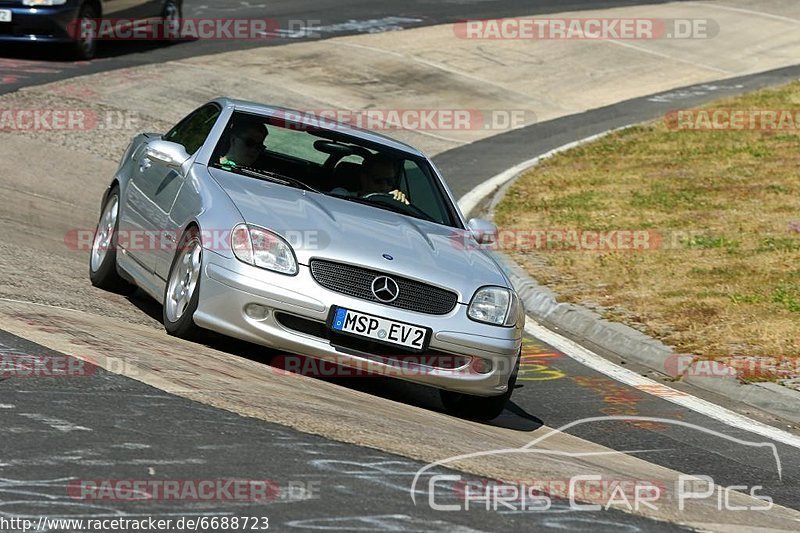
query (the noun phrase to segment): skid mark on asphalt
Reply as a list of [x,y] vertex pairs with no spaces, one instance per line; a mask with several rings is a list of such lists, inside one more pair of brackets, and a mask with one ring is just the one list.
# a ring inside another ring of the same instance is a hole
[[[643,414],[640,408],[641,403],[653,400],[634,388],[626,386],[608,378],[600,376],[576,376],[571,379],[575,385],[590,391],[598,395],[603,407],[598,409],[599,413],[609,416],[639,416]],[[661,430],[667,429],[666,425],[662,423],[649,421],[632,421],[624,422],[631,427],[640,429]],[[645,413],[649,411],[655,411],[661,416],[668,415],[669,418],[678,419],[683,419],[683,412],[679,410],[673,410],[666,413],[661,409],[645,409]]]
[[[684,410],[671,407],[671,403],[659,402],[658,398],[687,396],[687,394],[660,384],[639,384],[632,386],[622,383],[574,362],[563,353],[535,338],[527,337],[523,339],[522,356],[518,381],[527,382],[556,382],[547,385],[561,392],[560,398],[571,398],[581,405],[581,411],[588,415],[627,416],[660,416],[678,419],[684,419]],[[665,429],[663,424],[643,421],[631,421],[624,423],[629,427],[642,429],[661,430]],[[540,390],[544,383],[538,384],[531,383],[530,387]],[[564,394],[569,389],[572,394]]]
[[698,414],[706,418],[733,428],[756,434],[774,441],[782,443],[800,450],[800,437],[776,427],[765,424],[698,397],[688,394],[681,395],[674,392],[672,388],[609,361],[571,340],[561,336],[529,320],[525,327],[526,334],[542,339],[569,356],[569,360],[574,360],[577,374],[603,375],[620,383],[643,390],[639,387],[645,386],[649,388],[648,392],[653,398],[657,398]]
[[37,413],[20,413],[19,416],[40,422],[48,426],[61,432],[82,431],[92,431],[91,429],[71,422],[63,419],[44,415]]

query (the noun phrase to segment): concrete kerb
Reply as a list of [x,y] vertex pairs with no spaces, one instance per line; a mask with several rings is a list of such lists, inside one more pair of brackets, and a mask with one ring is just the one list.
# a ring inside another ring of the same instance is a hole
[[[494,252],[493,256],[509,278],[523,302],[527,316],[549,329],[571,338],[591,349],[616,355],[624,360],[630,360],[660,373],[725,397],[751,406],[800,425],[800,392],[771,382],[748,384],[740,383],[735,369],[721,364],[716,367],[715,375],[707,376],[697,368],[703,361],[693,361],[682,373],[671,371],[669,359],[678,355],[671,347],[629,326],[608,321],[595,312],[576,304],[558,302],[556,293],[541,285],[507,255]],[[523,174],[554,155],[597,140],[611,133],[632,127],[629,125],[585,138],[560,147],[511,168],[485,181],[460,199],[459,205],[466,217],[486,214],[491,220],[496,206],[502,199],[511,185]]]

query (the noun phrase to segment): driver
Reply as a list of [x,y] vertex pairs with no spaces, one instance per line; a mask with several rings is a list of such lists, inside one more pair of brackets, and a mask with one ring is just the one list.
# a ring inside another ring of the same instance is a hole
[[398,178],[399,174],[396,161],[393,159],[384,155],[376,154],[365,159],[360,174],[360,183],[361,187],[360,196],[365,197],[375,194],[386,194],[390,195],[397,201],[407,205],[411,205],[405,194],[397,188]]
[[268,131],[264,123],[254,119],[243,119],[234,123],[231,129],[230,141],[230,145],[227,153],[220,158],[220,164],[224,167],[229,169],[238,166],[252,167],[262,153],[265,147],[264,143],[268,135]]

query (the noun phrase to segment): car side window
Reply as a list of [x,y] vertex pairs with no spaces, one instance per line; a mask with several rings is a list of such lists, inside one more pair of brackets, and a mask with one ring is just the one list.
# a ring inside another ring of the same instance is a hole
[[183,145],[189,155],[194,155],[204,143],[207,137],[221,113],[221,108],[215,104],[209,104],[195,111],[184,119],[164,136],[164,140]]
[[406,160],[404,165],[405,179],[407,186],[407,194],[413,204],[439,223],[447,223],[447,209],[443,203],[440,196],[436,194],[435,185],[432,177],[415,162],[411,160]]

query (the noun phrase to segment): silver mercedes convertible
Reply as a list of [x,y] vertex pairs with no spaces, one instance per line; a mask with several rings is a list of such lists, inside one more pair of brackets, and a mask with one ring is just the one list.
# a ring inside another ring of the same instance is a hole
[[519,366],[524,319],[523,308],[507,277],[485,248],[497,231],[491,223],[476,219],[466,222],[437,168],[419,150],[381,135],[287,109],[219,98],[192,112],[166,134],[143,133],[134,138],[104,196],[90,254],[90,278],[94,286],[122,293],[139,288],[163,304],[163,322],[168,333],[183,338],[194,338],[205,329],[286,352],[363,370],[371,375],[385,375],[439,388],[444,408],[458,416],[490,420],[501,413],[513,390]]

